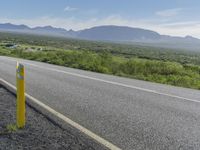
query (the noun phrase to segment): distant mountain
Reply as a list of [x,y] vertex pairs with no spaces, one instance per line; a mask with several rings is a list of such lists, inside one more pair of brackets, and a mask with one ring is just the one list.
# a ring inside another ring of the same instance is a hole
[[57,28],[50,26],[45,26],[43,27],[36,27],[31,29],[31,30],[41,32],[51,32],[64,34],[67,33],[67,30],[66,30],[62,28]]
[[128,27],[120,26],[101,26],[97,27],[92,28],[79,31],[76,35],[77,38],[85,39],[89,40],[93,40],[108,41],[124,43],[142,45],[155,47],[159,47],[176,49],[193,50],[200,51],[200,39],[195,38],[191,36],[181,37],[172,36],[166,35],[162,35],[154,31],[144,29]]
[[156,32],[148,30],[143,29],[135,28],[120,26],[98,26],[100,27],[95,27],[88,29],[82,30],[78,35],[78,37],[91,40],[100,40],[117,41],[132,41],[149,40],[156,40],[160,39],[161,35]]
[[10,23],[6,23],[4,24],[0,24],[0,30],[19,30],[30,29],[28,26],[24,25],[15,25]]
[[68,31],[62,28],[57,28],[50,26],[39,27],[31,28],[25,25],[16,25],[8,23],[4,23],[6,24],[0,24],[0,31],[4,31],[19,32],[23,33],[36,34],[48,35],[63,36],[71,36],[69,35],[68,35]]
[[71,30],[67,30],[63,28],[57,28],[50,26],[39,27],[31,28],[25,25],[16,25],[8,23],[4,23],[6,24],[0,24],[0,31],[6,31],[17,32],[34,34],[49,35],[54,36],[71,37],[81,39],[104,41],[119,42],[131,44],[135,44],[158,47],[173,48],[192,50],[196,50],[200,51],[200,39],[195,38],[191,36],[181,37],[172,36],[166,35],[162,35],[154,31],[139,28],[135,28],[123,26],[116,26],[112,25],[104,26],[100,26],[94,27],[87,29],[76,31]]

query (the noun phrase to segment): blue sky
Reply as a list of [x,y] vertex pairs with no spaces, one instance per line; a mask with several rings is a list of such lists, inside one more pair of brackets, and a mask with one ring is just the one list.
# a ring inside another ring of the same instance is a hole
[[160,32],[161,34],[165,34],[181,36],[191,35],[196,37],[200,37],[200,0],[0,0],[0,23],[10,22],[17,24],[24,24],[28,25],[32,27],[39,26],[51,25],[57,27],[62,27],[66,29],[72,29],[77,30],[87,28],[94,26],[103,25],[109,25],[111,24],[145,28],[154,30]]

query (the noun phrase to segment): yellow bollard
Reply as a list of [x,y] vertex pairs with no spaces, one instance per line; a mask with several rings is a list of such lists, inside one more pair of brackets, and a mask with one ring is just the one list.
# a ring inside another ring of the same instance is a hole
[[25,86],[24,75],[25,77],[24,67],[21,63],[20,65],[17,61],[16,74],[16,79],[17,95],[17,108],[16,112],[17,126],[19,128],[23,128],[25,125]]

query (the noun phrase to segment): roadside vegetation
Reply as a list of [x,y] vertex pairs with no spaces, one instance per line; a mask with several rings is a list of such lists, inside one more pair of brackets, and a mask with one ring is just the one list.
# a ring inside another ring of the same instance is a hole
[[[56,44],[47,44],[59,40],[55,38],[55,40],[44,37],[39,40],[34,38],[34,37],[30,40],[31,37],[25,35],[20,38],[16,38],[10,35],[8,35],[12,37],[8,40],[22,45],[27,44],[23,47],[31,46],[42,47],[42,50],[29,51],[28,49],[24,49],[19,47],[14,49],[10,49],[1,44],[0,49],[0,55],[4,55],[8,56],[17,57],[49,63],[59,65],[81,69],[86,70],[103,73],[126,77],[155,82],[196,89],[200,89],[200,53],[196,52],[182,52],[179,50],[167,50],[149,47],[144,47],[138,46],[123,45],[119,44],[119,45],[125,49],[120,48],[114,49],[118,44],[101,43],[101,42],[76,41],[76,43],[70,38],[71,42],[65,39],[66,43],[64,43],[64,39],[60,39],[62,43],[60,47]],[[5,42],[5,38],[0,37],[0,40]],[[46,40],[45,45],[41,40]],[[65,48],[66,44],[70,47]],[[94,45],[94,50],[91,49]],[[132,49],[128,49],[129,46]],[[85,47],[89,46],[89,48]]]

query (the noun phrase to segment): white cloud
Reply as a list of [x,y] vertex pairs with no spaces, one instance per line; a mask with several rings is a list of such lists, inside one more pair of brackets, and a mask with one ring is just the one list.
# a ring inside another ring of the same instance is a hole
[[185,21],[183,22],[174,22],[166,23],[162,24],[162,26],[171,27],[179,27],[184,26],[182,27],[190,26],[194,26],[198,24],[200,24],[200,22],[198,21]]
[[44,17],[28,19],[18,19],[0,18],[0,23],[4,23],[8,22],[16,24],[25,24],[31,27],[51,25],[51,26],[64,28],[68,30],[72,28],[74,30],[78,30],[88,28],[95,26],[104,25],[117,25],[135,27],[143,28],[153,30],[163,34],[178,36],[184,36],[189,35],[194,36],[200,38],[200,22],[195,21],[175,22],[169,22],[169,20],[155,19],[141,20],[135,19],[133,20],[124,18],[119,15],[113,15],[103,18],[92,18],[85,20],[78,19],[74,17],[63,18],[59,18],[47,17],[49,16]]
[[172,9],[163,10],[156,12],[156,15],[163,17],[171,17],[176,16],[184,9],[180,8],[176,8]]
[[66,6],[64,10],[65,12],[74,11],[78,10],[78,8],[70,7],[71,6]]

